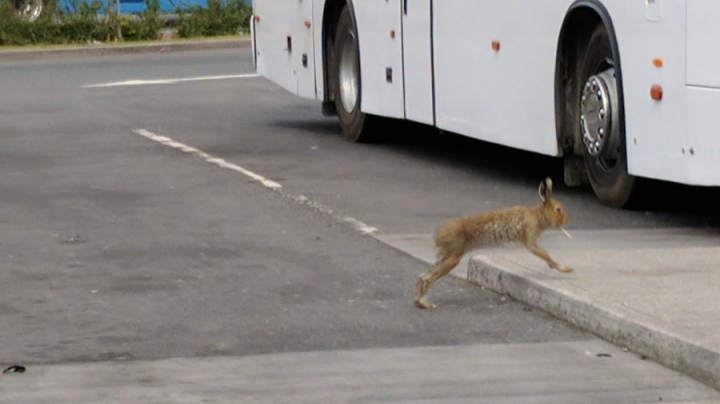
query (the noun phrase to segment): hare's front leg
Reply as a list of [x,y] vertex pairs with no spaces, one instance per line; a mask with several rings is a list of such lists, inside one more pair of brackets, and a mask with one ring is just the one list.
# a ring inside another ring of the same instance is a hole
[[424,309],[434,309],[437,305],[428,302],[425,296],[428,290],[432,284],[450,272],[453,268],[459,264],[461,257],[453,256],[444,257],[435,267],[419,276],[416,285],[415,298],[414,302],[416,307]]
[[573,269],[569,267],[563,265],[553,260],[547,251],[542,248],[538,246],[536,242],[532,242],[525,245],[534,255],[539,257],[545,261],[550,267],[564,273],[569,273],[573,271]]

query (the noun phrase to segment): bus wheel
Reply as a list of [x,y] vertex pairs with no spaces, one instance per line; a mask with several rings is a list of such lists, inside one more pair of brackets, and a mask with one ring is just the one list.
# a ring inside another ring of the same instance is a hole
[[624,112],[616,76],[619,67],[613,59],[609,36],[604,26],[600,25],[595,30],[590,38],[585,56],[580,67],[582,87],[579,92],[579,122],[583,145],[585,163],[591,185],[596,196],[603,204],[617,208],[627,207],[637,194],[636,178],[628,174],[624,121],[623,116]]
[[16,9],[21,17],[26,20],[31,22],[36,20],[41,15],[43,8],[43,0],[15,0],[14,3]]
[[361,78],[359,48],[357,31],[349,9],[346,5],[340,16],[336,32],[334,54],[331,67],[334,71],[332,87],[339,121],[345,139],[354,142],[366,142],[372,140],[372,127],[376,117],[365,114],[360,109],[362,96],[361,91]]

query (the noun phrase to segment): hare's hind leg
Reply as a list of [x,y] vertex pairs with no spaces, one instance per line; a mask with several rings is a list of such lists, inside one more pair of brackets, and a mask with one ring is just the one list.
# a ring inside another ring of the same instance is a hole
[[526,243],[526,247],[535,255],[542,259],[552,268],[564,273],[569,273],[573,271],[572,268],[563,265],[553,260],[547,251],[542,248],[535,242]]
[[442,258],[435,267],[419,276],[416,284],[415,299],[414,303],[416,307],[426,309],[432,309],[437,306],[427,301],[425,296],[431,285],[441,278],[449,273],[452,269],[458,265],[461,259],[461,256],[451,255]]

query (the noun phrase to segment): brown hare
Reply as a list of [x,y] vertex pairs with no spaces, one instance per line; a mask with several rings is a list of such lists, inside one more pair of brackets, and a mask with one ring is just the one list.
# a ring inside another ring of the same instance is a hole
[[539,192],[542,202],[535,206],[518,206],[449,220],[437,229],[434,236],[438,258],[436,266],[419,276],[416,286],[414,303],[418,308],[433,309],[435,305],[427,301],[425,296],[431,285],[451,271],[466,253],[489,245],[510,242],[520,242],[531,252],[542,259],[552,268],[564,273],[572,272],[572,269],[553,260],[549,254],[536,243],[543,230],[554,227],[559,227],[564,231],[563,227],[568,221],[565,209],[562,203],[552,199],[552,180],[547,178],[539,184]]

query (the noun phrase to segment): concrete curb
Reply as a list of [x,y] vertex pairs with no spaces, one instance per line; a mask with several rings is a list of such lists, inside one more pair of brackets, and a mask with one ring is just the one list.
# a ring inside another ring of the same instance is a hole
[[638,321],[598,305],[581,296],[565,291],[551,288],[534,279],[520,275],[500,266],[490,258],[478,255],[471,258],[468,267],[468,281],[499,293],[506,294],[514,299],[549,313],[616,345],[653,360],[667,367],[685,374],[713,388],[720,390],[720,352],[666,331],[649,324]]
[[34,60],[45,59],[114,55],[171,52],[198,50],[204,50],[242,48],[249,47],[251,43],[249,38],[233,38],[231,39],[157,42],[126,45],[92,45],[62,48],[52,47],[25,49],[0,49],[0,61]]

